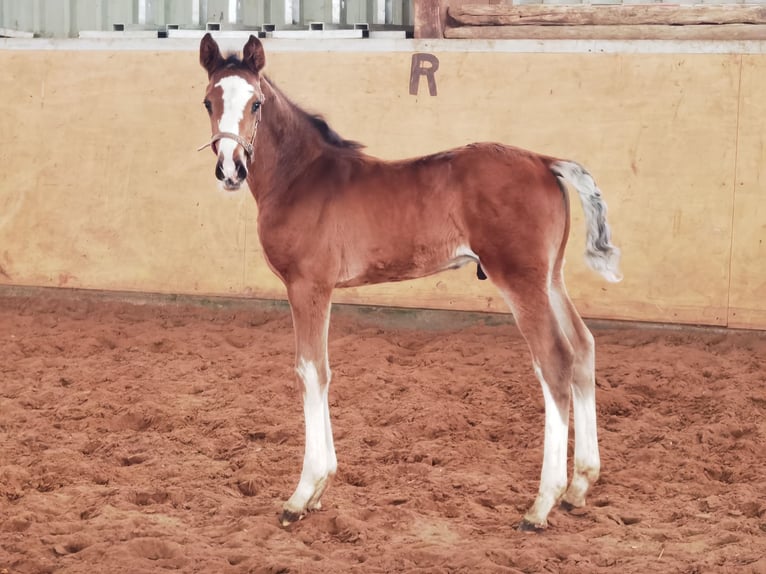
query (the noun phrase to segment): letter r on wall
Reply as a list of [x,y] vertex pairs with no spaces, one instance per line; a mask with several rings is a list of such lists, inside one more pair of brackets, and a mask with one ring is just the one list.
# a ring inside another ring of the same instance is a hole
[[435,55],[426,53],[416,53],[412,55],[409,93],[412,95],[417,95],[421,76],[426,76],[430,96],[437,96],[437,90],[435,74],[439,67],[439,60]]

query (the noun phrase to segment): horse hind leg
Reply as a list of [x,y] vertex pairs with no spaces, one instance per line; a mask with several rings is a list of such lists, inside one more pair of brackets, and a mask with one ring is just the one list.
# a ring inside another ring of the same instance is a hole
[[567,294],[563,279],[559,276],[553,285],[554,307],[559,315],[560,323],[573,347],[574,357],[572,392],[575,431],[574,468],[572,480],[562,500],[562,507],[568,510],[585,506],[585,494],[597,480],[600,473],[600,459],[597,432],[597,421],[595,391],[595,344],[593,336],[583,321]]
[[284,505],[280,519],[281,525],[286,526],[300,519],[307,511],[321,509],[321,498],[328,487],[337,469],[337,461],[334,448],[330,421],[328,396],[331,377],[327,354],[327,338],[329,325],[331,289],[312,285],[290,285],[288,289],[296,341],[296,374],[302,391],[305,426],[305,449],[301,475],[295,491]]
[[539,490],[535,501],[519,525],[520,530],[540,530],[546,527],[548,514],[564,494],[567,484],[567,456],[570,386],[572,379],[574,359],[572,347],[561,327],[549,291],[547,278],[522,278],[511,283],[500,283],[495,279],[497,274],[488,269],[488,275],[498,286],[512,310],[518,327],[525,339],[531,352],[534,370],[542,389],[545,406],[544,451]]

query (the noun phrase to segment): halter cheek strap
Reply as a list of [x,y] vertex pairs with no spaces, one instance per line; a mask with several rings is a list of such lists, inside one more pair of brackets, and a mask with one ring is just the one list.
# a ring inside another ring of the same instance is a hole
[[206,148],[211,146],[216,142],[222,139],[231,139],[238,143],[243,148],[248,161],[251,162],[254,154],[254,147],[258,126],[261,120],[261,112],[263,99],[258,108],[253,124],[251,137],[249,142],[238,134],[230,132],[218,132],[212,136],[210,140],[205,144],[197,149],[197,151],[201,151]]

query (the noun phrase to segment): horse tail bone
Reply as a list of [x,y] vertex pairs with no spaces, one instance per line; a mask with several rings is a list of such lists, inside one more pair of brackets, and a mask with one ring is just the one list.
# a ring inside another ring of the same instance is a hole
[[620,282],[623,276],[619,269],[620,250],[611,243],[611,231],[606,219],[607,207],[600,190],[597,186],[591,174],[580,164],[570,161],[557,160],[550,164],[550,170],[558,177],[560,182],[566,182],[578,192],[584,212],[586,221],[586,261],[591,268],[599,273],[609,282]]

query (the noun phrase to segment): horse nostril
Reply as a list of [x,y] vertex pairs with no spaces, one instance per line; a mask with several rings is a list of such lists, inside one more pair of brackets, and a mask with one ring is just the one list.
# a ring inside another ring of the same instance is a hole
[[218,162],[216,166],[215,174],[216,178],[220,181],[224,181],[224,175],[221,162]]
[[248,173],[247,174],[247,170],[245,167],[241,162],[237,162],[237,174],[239,179],[244,181],[247,177]]

